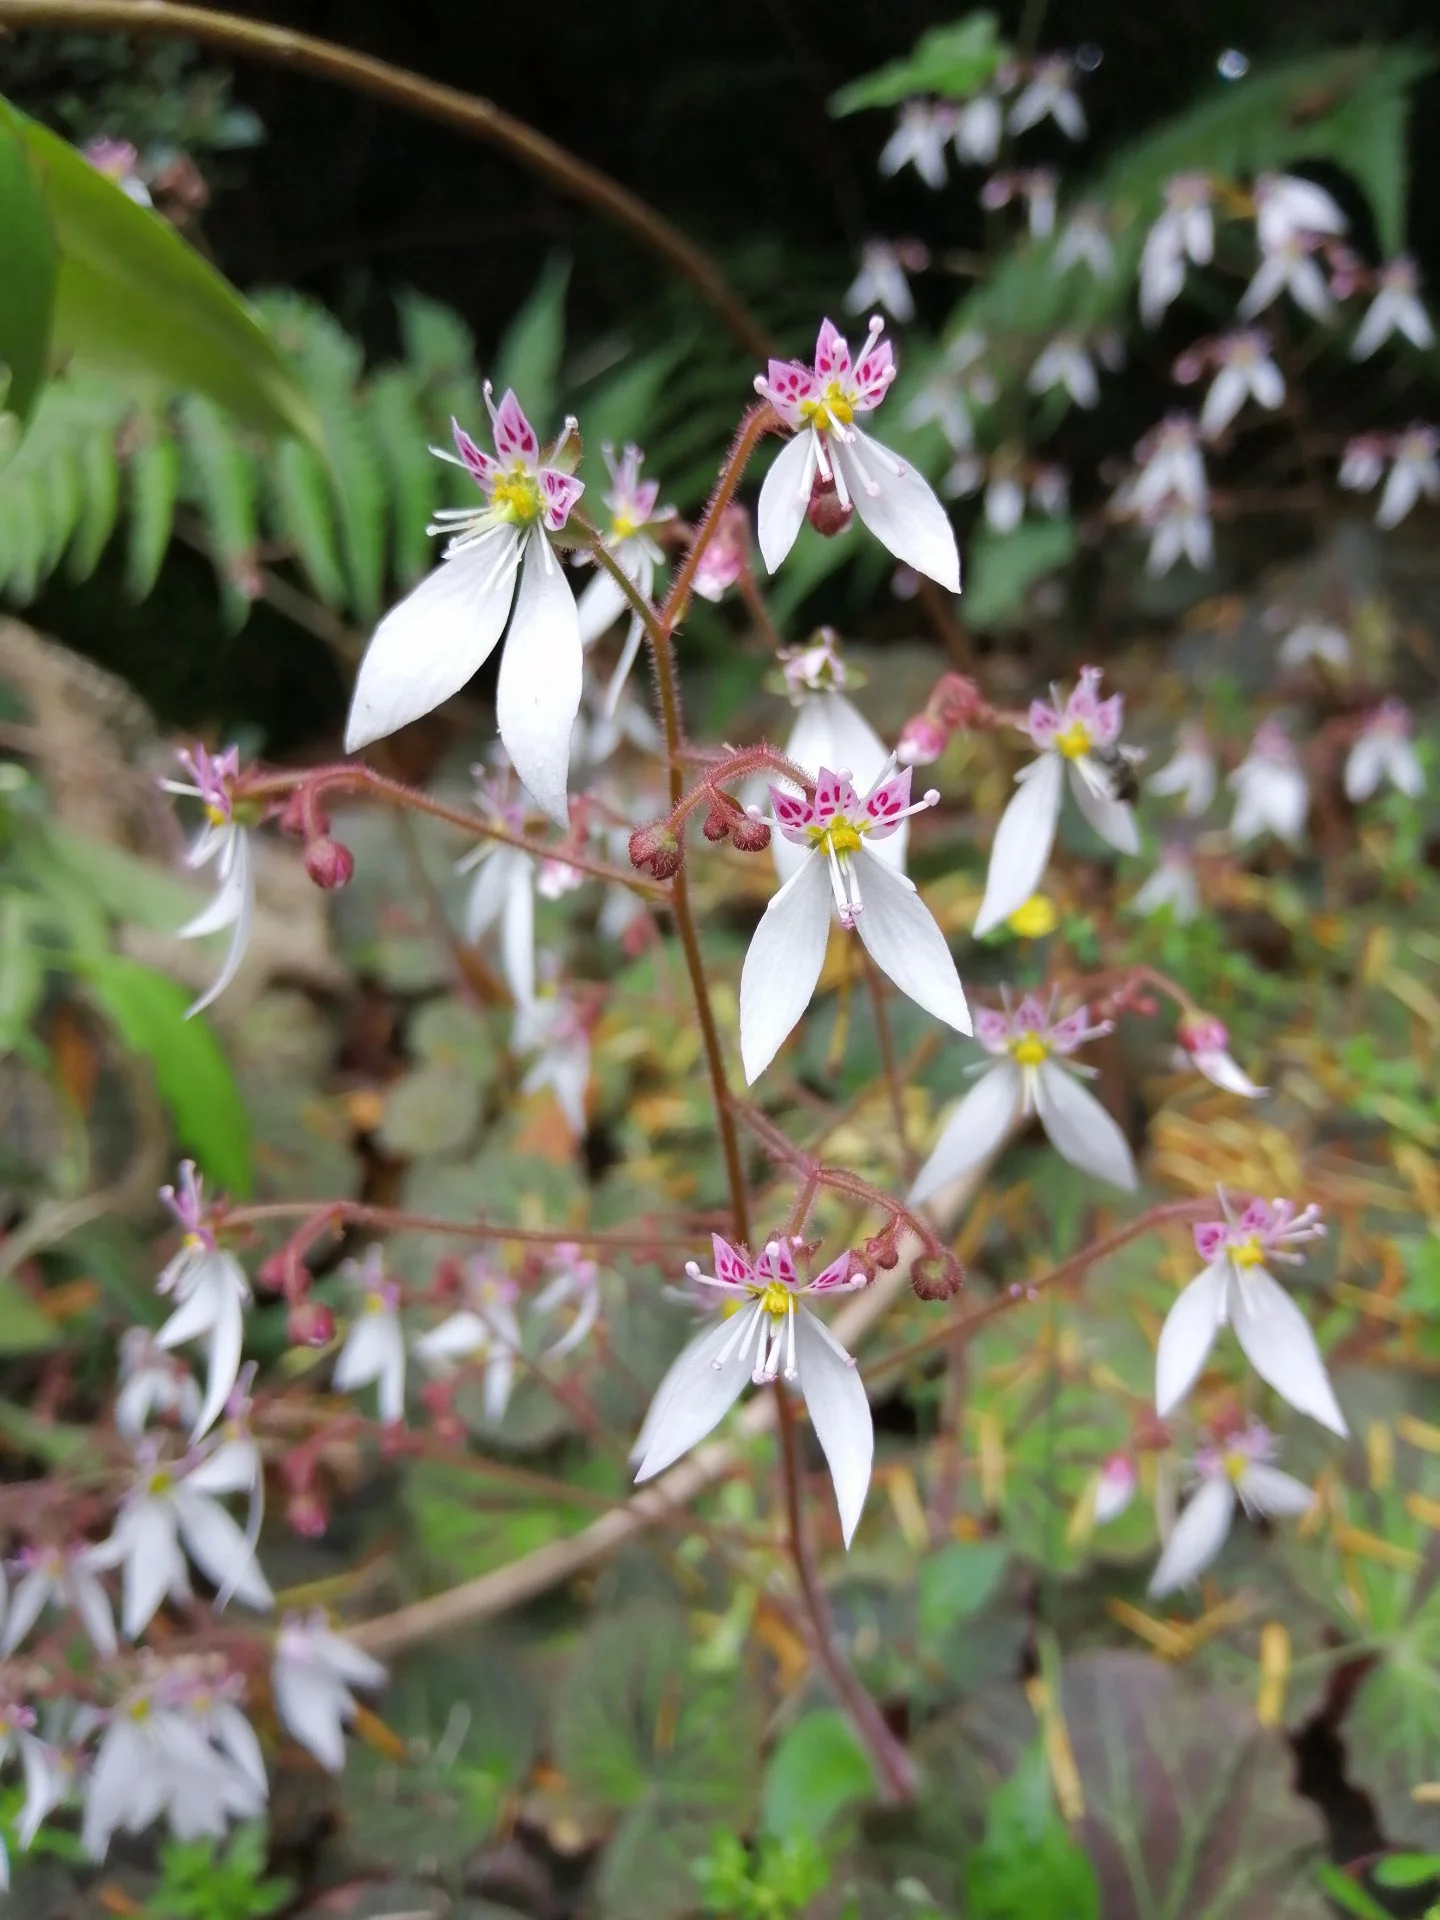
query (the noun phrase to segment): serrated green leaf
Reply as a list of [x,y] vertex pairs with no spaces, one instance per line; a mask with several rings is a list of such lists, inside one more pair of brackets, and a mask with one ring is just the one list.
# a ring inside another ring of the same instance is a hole
[[346,598],[345,580],[335,536],[330,476],[326,464],[310,445],[290,438],[278,447],[267,471],[273,493],[275,529],[280,538],[291,540],[315,593],[330,607],[343,606]]
[[910,55],[842,87],[829,100],[830,113],[838,117],[866,108],[899,104],[918,95],[936,95],[949,99],[967,99],[987,84],[1011,53],[1008,46],[996,38],[996,15],[980,10],[959,21],[931,29],[918,42]]
[[155,586],[170,541],[179,489],[180,455],[178,446],[156,421],[151,422],[155,430],[133,444],[127,459],[129,527],[126,575],[127,592],[134,601],[144,600]]
[[112,434],[96,432],[86,436],[82,443],[80,457],[83,486],[83,503],[69,551],[68,564],[71,577],[82,582],[92,575],[114,531],[120,508],[120,468],[118,455]]
[[220,582],[222,605],[230,624],[238,629],[247,618],[251,601],[236,583],[253,564],[258,538],[259,473],[255,460],[236,436],[233,422],[208,400],[190,394],[179,403],[178,417],[193,486],[198,495]]
[[21,480],[13,479],[6,489],[7,494],[3,537],[0,541],[0,584],[14,600],[23,605],[34,597],[40,580],[45,541],[43,476],[32,468]]
[[138,205],[65,142],[36,122],[18,116],[21,138],[43,197],[59,256],[50,340],[51,358],[74,358],[86,367],[103,370],[149,393],[186,392],[202,396],[265,434],[318,437],[315,414],[295,373],[242,297],[156,213]]
[[763,1830],[780,1837],[796,1834],[820,1835],[844,1810],[872,1798],[876,1789],[870,1762],[845,1714],[829,1708],[807,1714],[786,1731],[767,1764],[761,1802]]
[[171,1114],[177,1138],[209,1177],[234,1195],[248,1194],[251,1184],[249,1123],[233,1075],[213,1032],[201,1017],[186,1019],[188,996],[176,983],[137,962],[116,954],[88,955],[81,968],[97,1003],[112,1023],[125,1045],[151,1062],[159,1092]]
[[47,373],[59,260],[53,229],[25,144],[22,117],[0,99],[0,411],[14,415],[22,425],[29,420]]
[[387,473],[393,572],[401,587],[410,587],[432,568],[438,551],[427,530],[439,501],[439,465],[429,448],[429,435],[419,403],[416,379],[409,368],[391,368],[377,375],[371,383],[368,400],[374,435],[383,456]]
[[567,256],[552,254],[528,300],[510,324],[496,356],[495,386],[497,395],[511,387],[542,439],[558,422],[559,374],[565,334],[564,304],[572,264]]

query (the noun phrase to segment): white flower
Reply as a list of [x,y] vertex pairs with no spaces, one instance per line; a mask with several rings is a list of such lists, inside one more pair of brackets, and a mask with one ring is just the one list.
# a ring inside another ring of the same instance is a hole
[[982,91],[963,105],[956,116],[954,130],[954,148],[958,161],[984,166],[992,165],[997,156],[1003,131],[1003,112],[1000,102],[991,94]]
[[90,1551],[91,1567],[120,1566],[122,1577],[121,1631],[132,1641],[140,1635],[166,1597],[183,1604],[191,1598],[186,1554],[224,1597],[235,1596],[245,1605],[264,1610],[273,1605],[273,1595],[255,1559],[254,1544],[216,1497],[237,1491],[234,1460],[224,1448],[192,1465],[159,1463],[147,1455],[139,1460],[137,1478],[108,1540]]
[[800,1018],[813,995],[822,967],[834,910],[846,929],[856,929],[876,966],[903,992],[936,1017],[965,1033],[971,1030],[964,994],[946,940],[909,879],[876,853],[871,843],[889,837],[907,816],[939,801],[933,789],[919,803],[910,804],[911,768],[895,773],[893,760],[862,798],[847,775],[821,767],[813,800],[771,786],[775,830],[809,852],[800,867],[773,896],[753,936],[742,970],[740,997],[741,1055],[747,1082],[754,1083]]
[[891,177],[907,165],[912,166],[923,181],[933,189],[943,187],[946,181],[945,149],[956,129],[957,114],[952,107],[925,99],[913,99],[902,104],[895,128],[881,153],[878,165],[882,176]]
[[1057,465],[1039,465],[1032,470],[1030,495],[1032,503],[1042,512],[1053,517],[1064,516],[1069,510],[1070,485],[1069,477],[1065,469]]
[[1063,273],[1082,263],[1098,278],[1107,278],[1113,269],[1114,259],[1104,208],[1088,203],[1075,209],[1057,242],[1051,261],[1054,272]]
[[126,1439],[135,1441],[154,1415],[173,1416],[181,1423],[192,1427],[199,1418],[203,1403],[199,1386],[187,1367],[159,1347],[148,1328],[129,1328],[119,1341],[120,1385],[115,1402],[114,1415],[117,1428]]
[[862,246],[860,270],[845,295],[846,310],[852,313],[862,313],[880,306],[897,321],[907,322],[914,317],[915,307],[905,270],[919,270],[926,262],[924,250],[913,243],[902,246],[874,238]]
[[400,1289],[384,1279],[382,1249],[373,1243],[366,1251],[363,1262],[348,1261],[344,1264],[358,1295],[358,1309],[334,1366],[331,1382],[337,1392],[351,1392],[374,1382],[376,1386],[379,1418],[388,1425],[404,1419],[405,1341],[398,1314]]
[[586,1130],[586,1093],[590,1078],[591,1052],[588,1024],[574,998],[553,990],[516,1010],[511,1043],[515,1053],[533,1052],[537,1053],[521,1083],[522,1091],[528,1094],[549,1087],[575,1137],[582,1137]]
[[866,1278],[846,1252],[808,1283],[800,1283],[789,1238],[772,1239],[753,1265],[744,1252],[713,1235],[716,1276],[704,1275],[693,1261],[686,1270],[693,1283],[717,1289],[735,1310],[690,1343],[665,1377],[645,1421],[636,1481],[643,1482],[663,1471],[707,1436],[737,1399],[748,1379],[761,1386],[782,1377],[802,1394],[833,1478],[845,1544],[850,1545],[866,1498],[873,1455],[873,1428],[867,1395],[854,1362],[820,1320],[803,1303],[803,1299],[863,1287]]
[[992,847],[984,899],[973,931],[979,938],[1004,922],[1038,890],[1052,849],[1062,806],[1067,765],[1074,798],[1094,830],[1119,852],[1139,852],[1138,830],[1129,803],[1116,797],[1117,781],[1127,765],[1118,744],[1123,718],[1123,699],[1118,695],[1103,701],[1099,697],[1100,669],[1082,668],[1077,685],[1062,707],[1058,688],[1052,688],[1053,704],[1038,700],[1031,703],[1026,725],[1040,756],[1015,775],[1018,790],[1002,815]]
[[22,1575],[13,1591],[0,1650],[7,1657],[22,1644],[47,1605],[59,1605],[77,1614],[97,1652],[108,1658],[116,1652],[117,1640],[110,1602],[96,1568],[109,1564],[108,1556],[87,1544],[64,1547],[29,1548],[19,1558],[17,1566]]
[[794,543],[816,487],[832,489],[842,508],[852,507],[876,538],[896,557],[955,593],[959,591],[959,560],[952,529],[943,507],[921,474],[855,425],[855,417],[878,408],[896,373],[890,342],[878,339],[884,324],[878,317],[871,322],[860,358],[852,367],[849,345],[828,319],[821,323],[813,366],[771,360],[767,374],[756,377],[756,388],[794,436],[776,458],[763,483],[757,514],[757,539],[768,570],[775,573]]
[[1268,831],[1291,845],[1298,843],[1304,827],[1309,805],[1308,783],[1295,748],[1282,727],[1273,720],[1264,722],[1257,730],[1246,758],[1227,778],[1237,800],[1229,828],[1230,840],[1238,847]]
[[1020,1121],[1034,1113],[1060,1156],[1087,1173],[1130,1191],[1139,1181],[1131,1151],[1118,1125],[1076,1076],[1093,1072],[1067,1060],[1077,1047],[1110,1031],[1111,1022],[1090,1025],[1084,1006],[1060,1021],[1038,995],[1026,994],[1014,1010],[979,1009],[976,1016],[976,1038],[995,1062],[980,1068],[980,1078],[950,1116],[908,1196],[907,1205],[920,1206],[943,1187],[979,1165],[997,1150]]
[[1422,496],[1432,500],[1440,499],[1440,432],[1433,427],[1416,425],[1396,436],[1392,446],[1392,464],[1376,515],[1376,524],[1384,529],[1392,529],[1404,519]]
[[1283,376],[1270,355],[1268,334],[1262,329],[1244,329],[1221,336],[1214,346],[1218,370],[1208,391],[1200,415],[1200,432],[1207,439],[1217,439],[1238,415],[1248,397],[1269,411],[1282,405],[1286,392]]
[[1288,634],[1278,650],[1277,659],[1282,668],[1297,669],[1315,660],[1341,672],[1349,667],[1351,656],[1350,641],[1342,629],[1321,621],[1303,621]]
[[1266,174],[1256,179],[1253,191],[1256,214],[1257,235],[1262,252],[1271,253],[1293,238],[1343,234],[1349,223],[1331,195],[1313,182],[1297,176]]
[[1304,234],[1294,232],[1263,253],[1259,266],[1237,308],[1238,318],[1248,322],[1269,306],[1284,292],[1288,292],[1294,303],[1314,318],[1323,322],[1333,318],[1334,306],[1326,280],[1313,256],[1316,242]]
[[412,1343],[416,1358],[433,1371],[443,1374],[453,1371],[457,1364],[484,1360],[484,1402],[486,1418],[496,1425],[503,1419],[512,1389],[515,1359],[522,1339],[513,1308],[518,1291],[513,1281],[494,1271],[482,1257],[474,1256],[464,1267],[464,1306]]
[[19,1741],[26,1796],[14,1831],[21,1847],[26,1852],[31,1848],[41,1826],[49,1815],[70,1800],[76,1782],[77,1764],[73,1753],[23,1732]]
[[1210,494],[1196,420],[1184,413],[1172,413],[1137,445],[1136,456],[1140,469],[1116,499],[1117,508],[1143,514],[1151,509],[1170,508],[1176,503],[1201,511],[1208,509]]
[[555,1274],[533,1301],[534,1312],[540,1316],[553,1314],[567,1307],[574,1307],[570,1325],[546,1350],[545,1358],[560,1358],[580,1347],[596,1323],[600,1308],[599,1268],[594,1260],[586,1257],[578,1244],[566,1242],[555,1245],[552,1255]]
[[1208,810],[1214,798],[1217,785],[1216,762],[1203,727],[1194,723],[1185,723],[1180,730],[1176,750],[1167,764],[1149,777],[1145,784],[1150,791],[1163,797],[1180,796],[1181,810],[1188,818],[1198,818]]
[[1390,439],[1384,434],[1369,433],[1353,437],[1347,443],[1338,474],[1338,484],[1343,488],[1360,491],[1371,491],[1380,482],[1391,447]]
[[1383,782],[1412,798],[1418,798],[1426,786],[1425,774],[1413,744],[1411,716],[1402,703],[1389,699],[1369,716],[1350,749],[1343,774],[1346,796],[1356,805],[1372,797]]
[[156,1292],[176,1298],[177,1307],[155,1336],[156,1344],[165,1350],[202,1338],[208,1339],[207,1380],[204,1400],[190,1436],[196,1442],[214,1423],[224,1409],[239,1374],[244,1336],[244,1315],[252,1296],[244,1271],[233,1255],[218,1246],[213,1230],[207,1223],[202,1183],[191,1160],[180,1163],[180,1190],[166,1186],[159,1195],[185,1231],[185,1243],[159,1276]]
[[380,622],[360,665],[347,724],[345,747],[351,753],[429,712],[459,691],[488,658],[509,623],[496,694],[498,730],[517,773],[541,809],[563,826],[569,823],[566,788],[571,731],[580,700],[584,660],[574,596],[548,536],[562,531],[584,485],[558,464],[575,423],[570,422],[545,463],[540,445],[513,392],[507,391],[497,408],[486,384],[496,457],[488,456],[453,422],[456,455],[433,451],[465,468],[486,498],[483,508],[439,510],[430,532],[450,535],[442,564]]
[[1426,351],[1435,343],[1434,329],[1418,294],[1419,278],[1415,262],[1407,256],[1399,256],[1379,269],[1377,293],[1356,334],[1351,351],[1356,360],[1368,359],[1397,331],[1419,350]]
[[1194,1067],[1217,1087],[1245,1098],[1261,1098],[1269,1090],[1254,1083],[1242,1070],[1228,1051],[1229,1035],[1223,1023],[1209,1015],[1194,1015],[1181,1022],[1177,1034],[1180,1062]]
[[1063,388],[1075,404],[1089,409],[1099,403],[1099,388],[1093,360],[1075,335],[1059,335],[1045,346],[1031,368],[1026,384],[1031,393],[1044,394],[1057,387]]
[[[483,841],[457,863],[456,872],[474,871],[475,876],[466,905],[464,920],[465,938],[474,945],[499,923],[502,971],[517,1004],[527,1004],[535,995],[535,930],[536,862],[530,854],[504,841]],[[481,782],[476,789],[476,804],[486,817],[516,833],[524,830],[526,811],[499,782]]]
[[272,1672],[272,1690],[278,1715],[287,1731],[330,1771],[339,1772],[344,1765],[344,1728],[359,1710],[351,1688],[374,1689],[384,1684],[387,1670],[378,1662],[329,1629],[324,1613],[318,1610],[307,1617],[287,1614],[278,1633]]
[[1306,1513],[1314,1503],[1313,1492],[1293,1477],[1269,1464],[1274,1449],[1272,1438],[1264,1427],[1254,1422],[1244,1433],[1198,1451],[1195,1462],[1201,1484],[1175,1523],[1147,1589],[1152,1599],[1158,1599],[1194,1582],[1218,1555],[1232,1526],[1237,1500],[1247,1513],[1276,1518]]
[[[844,767],[862,790],[883,777],[890,759],[889,749],[844,691],[853,681],[838,650],[838,637],[832,629],[822,628],[811,645],[781,655],[787,691],[796,709],[795,723],[784,749],[785,757],[816,779],[822,767]],[[771,839],[771,851],[781,882],[788,880],[805,863],[809,849],[776,832]],[[909,822],[902,822],[895,831],[877,842],[877,856],[903,873]],[[782,780],[786,791],[798,791]]]
[[1255,1372],[1290,1404],[1343,1437],[1349,1433],[1306,1317],[1267,1270],[1266,1262],[1303,1263],[1294,1247],[1324,1235],[1318,1208],[1312,1205],[1297,1213],[1293,1202],[1252,1200],[1237,1221],[1222,1190],[1222,1220],[1196,1225],[1193,1238],[1205,1268],[1176,1299],[1162,1329],[1157,1351],[1156,1404],[1161,1417],[1168,1416],[1187,1395],[1204,1366],[1219,1330],[1229,1322]]
[[1094,1524],[1105,1525],[1129,1508],[1138,1484],[1136,1465],[1129,1455],[1118,1453],[1107,1457],[1096,1477],[1093,1504]]
[[239,772],[238,748],[232,747],[214,758],[200,745],[192,752],[182,749],[177,756],[192,776],[189,782],[165,780],[160,783],[164,791],[201,799],[207,822],[186,853],[187,865],[197,870],[214,863],[218,887],[214,899],[177,931],[181,939],[201,938],[230,929],[230,942],[218,978],[187,1010],[187,1018],[210,1006],[235,978],[247,949],[253,925],[255,900],[252,854],[248,832],[236,819],[233,786]]
[[1159,863],[1135,894],[1132,904],[1135,910],[1144,915],[1152,915],[1168,908],[1177,924],[1182,925],[1192,922],[1200,912],[1200,892],[1192,860],[1184,847],[1170,846],[1162,850]]
[[140,1833],[165,1814],[172,1833],[181,1841],[223,1835],[230,1820],[251,1818],[263,1811],[267,1792],[245,1767],[211,1744],[205,1725],[189,1710],[184,1691],[163,1675],[130,1691],[113,1710],[85,1787],[81,1842],[92,1859],[103,1860],[114,1832]]
[[984,335],[970,329],[951,340],[902,414],[903,423],[914,429],[936,421],[952,451],[965,452],[973,445],[974,432],[970,409],[972,402],[986,403],[983,396],[990,391],[987,376],[975,369],[989,349]]
[[1174,496],[1169,501],[1146,510],[1141,519],[1152,535],[1145,571],[1154,578],[1164,575],[1184,556],[1196,570],[1207,570],[1213,563],[1214,549],[1212,521],[1207,511],[1188,504]]
[[1214,254],[1213,185],[1206,175],[1195,173],[1174,175],[1164,184],[1164,210],[1149,231],[1142,250],[1139,277],[1139,305],[1144,324],[1154,327],[1183,288],[1187,261],[1208,266]]
[[1073,141],[1084,139],[1087,130],[1084,112],[1073,85],[1074,67],[1072,61],[1061,55],[1051,55],[1035,61],[1030,80],[1012,104],[1009,115],[1010,132],[1018,133],[1031,129],[1049,117]]
[[[658,507],[659,482],[640,478],[644,456],[634,444],[627,444],[618,465],[608,443],[601,449],[613,483],[603,499],[610,513],[610,524],[603,536],[603,545],[646,601],[652,598],[656,571],[665,558],[651,531],[675,518],[674,506]],[[597,565],[595,575],[578,599],[577,612],[582,644],[588,647],[630,607],[622,589],[605,569]],[[645,633],[640,616],[631,610],[625,644],[606,693],[603,712],[610,716],[615,712]]]
[[612,710],[606,706],[606,696],[597,699],[588,689],[583,695],[572,738],[572,765],[578,785],[583,777],[592,778],[624,742],[646,756],[663,753],[663,736],[656,722],[627,689],[621,691]]

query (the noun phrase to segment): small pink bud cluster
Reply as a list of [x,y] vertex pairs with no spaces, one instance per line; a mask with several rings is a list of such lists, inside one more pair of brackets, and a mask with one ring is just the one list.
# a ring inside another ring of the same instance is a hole
[[304,864],[311,881],[324,890],[335,890],[348,884],[353,877],[355,857],[349,848],[331,836],[329,817],[310,790],[303,783],[291,792],[280,814],[281,831],[305,842]]
[[902,730],[897,748],[897,758],[901,764],[910,766],[930,764],[939,759],[954,732],[961,729],[994,724],[994,709],[986,702],[974,680],[960,674],[946,673],[937,682],[923,710],[909,719]]

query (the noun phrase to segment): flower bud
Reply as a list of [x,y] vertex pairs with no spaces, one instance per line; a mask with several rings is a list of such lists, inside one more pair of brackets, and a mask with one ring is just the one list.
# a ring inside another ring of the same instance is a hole
[[684,854],[678,837],[666,819],[648,826],[636,829],[629,838],[629,857],[636,870],[647,871],[658,881],[672,878],[683,864]]
[[286,1502],[285,1515],[287,1525],[300,1537],[313,1540],[324,1536],[329,1519],[324,1504],[312,1488],[295,1494]]
[[943,1301],[952,1298],[962,1283],[963,1273],[958,1261],[952,1254],[923,1255],[913,1263],[910,1275],[911,1288],[917,1299],[925,1301]]
[[335,1335],[335,1320],[333,1312],[329,1306],[321,1302],[306,1298],[292,1303],[287,1316],[287,1337],[292,1345],[313,1348],[323,1348],[331,1342]]
[[711,803],[702,823],[702,832],[707,841],[718,842],[726,840],[730,835],[733,820],[733,816],[717,799]]
[[305,867],[312,881],[322,889],[331,890],[347,885],[354,874],[354,856],[348,847],[325,835],[310,841],[305,850]]
[[277,818],[282,832],[296,839],[304,839],[311,833],[328,831],[328,821],[318,808],[307,808],[304,790],[297,787],[289,793]]
[[975,682],[967,676],[947,672],[938,680],[926,708],[942,727],[949,731],[975,724],[987,711],[987,703]]
[[767,821],[752,819],[747,815],[732,822],[730,833],[731,843],[738,851],[751,853],[762,852],[770,846],[772,829]]
[[939,759],[943,753],[947,742],[946,733],[928,712],[912,716],[904,725],[896,749],[896,758],[901,765],[916,766],[931,764]]
[[833,537],[844,531],[853,517],[853,506],[841,502],[832,481],[822,479],[817,473],[806,512],[810,523],[818,533],[827,538]]

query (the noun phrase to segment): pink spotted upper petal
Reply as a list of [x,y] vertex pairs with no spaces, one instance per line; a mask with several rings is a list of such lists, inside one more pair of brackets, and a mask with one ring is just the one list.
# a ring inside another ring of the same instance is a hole
[[769,790],[776,821],[785,837],[797,843],[804,843],[807,838],[807,830],[813,819],[812,803],[805,797],[773,786]]
[[1216,1258],[1227,1242],[1230,1229],[1225,1221],[1196,1223],[1193,1232],[1195,1246],[1202,1260],[1208,1265]]
[[853,786],[848,778],[822,766],[819,770],[812,812],[813,823],[824,827],[840,814],[852,815],[858,810],[859,802]]
[[717,1234],[712,1234],[712,1246],[716,1278],[729,1285],[743,1286],[748,1284],[754,1276],[750,1262],[741,1252]]
[[1015,1033],[1046,1031],[1048,1025],[1048,1008],[1044,999],[1036,993],[1027,993],[1022,998],[1013,1016],[1012,1029]]
[[493,434],[496,450],[502,459],[522,458],[531,464],[537,459],[539,448],[538,440],[513,391],[507,389],[494,415]]
[[848,343],[827,317],[822,321],[817,338],[814,366],[815,376],[822,384],[832,379],[843,381],[850,372],[851,357]]
[[857,411],[871,411],[881,402],[896,376],[896,370],[891,342],[882,339],[877,341],[861,358],[855,367],[853,377],[853,404]]
[[555,468],[541,468],[538,474],[538,481],[544,500],[544,520],[548,531],[557,532],[564,527],[571,511],[585,490],[584,482],[572,475]]
[[871,831],[871,838],[885,838],[897,829],[910,803],[913,769],[906,767],[886,780],[869,795],[864,804],[866,813],[875,824]]
[[498,464],[487,454],[482,451],[456,420],[452,418],[452,436],[460,459],[478,486],[487,493],[491,491]]
[[1030,706],[1027,719],[1028,730],[1035,745],[1043,749],[1050,746],[1061,725],[1060,715],[1050,703],[1042,700],[1034,700]]
[[1241,1215],[1238,1223],[1240,1232],[1244,1234],[1264,1234],[1272,1230],[1275,1223],[1271,1208],[1263,1199],[1255,1198],[1249,1202]]
[[1073,1051],[1095,1033],[1088,1019],[1088,1008],[1083,1006],[1052,1026],[1047,1037],[1049,1045],[1056,1051],[1067,1054]]
[[858,1266],[852,1254],[848,1249],[812,1279],[807,1290],[816,1293],[853,1289],[863,1285],[867,1282],[864,1270]]
[[812,371],[799,362],[772,360],[769,365],[764,388],[775,408],[787,425],[797,427],[801,422],[800,404],[816,395],[819,385]]
[[755,1264],[755,1280],[762,1284],[772,1280],[788,1287],[798,1286],[798,1275],[789,1238],[782,1236],[768,1243]]
[[981,1008],[976,1010],[974,1017],[975,1037],[987,1051],[996,1054],[1005,1052],[1012,1037],[1011,1019],[1005,1012],[991,1008]]

